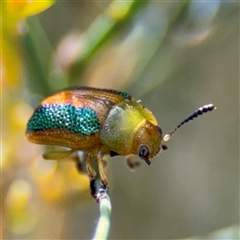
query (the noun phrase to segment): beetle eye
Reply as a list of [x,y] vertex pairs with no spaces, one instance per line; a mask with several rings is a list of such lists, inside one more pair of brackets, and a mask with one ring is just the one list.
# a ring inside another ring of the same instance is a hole
[[144,146],[141,146],[139,153],[139,157],[145,159],[148,157],[149,153],[149,151],[147,147],[143,145]]

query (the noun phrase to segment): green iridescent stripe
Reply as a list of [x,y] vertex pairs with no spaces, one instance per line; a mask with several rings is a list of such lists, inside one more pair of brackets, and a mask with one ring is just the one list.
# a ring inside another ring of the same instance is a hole
[[33,115],[29,121],[27,126],[27,130],[35,132],[36,131],[42,131],[46,130],[57,129],[67,131],[84,136],[87,136],[94,133],[99,131],[101,127],[95,112],[89,108],[77,108],[69,104],[65,105],[56,104],[50,105],[49,103],[38,108]]

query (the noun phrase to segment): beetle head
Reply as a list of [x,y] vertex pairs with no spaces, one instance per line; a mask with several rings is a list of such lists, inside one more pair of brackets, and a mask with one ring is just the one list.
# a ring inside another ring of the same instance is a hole
[[149,166],[151,162],[149,159],[152,158],[157,155],[161,148],[162,148],[162,143],[161,145],[162,139],[162,132],[161,128],[148,121],[145,121],[138,129],[134,137],[133,147],[134,153],[134,154],[139,155],[140,158],[144,160]]

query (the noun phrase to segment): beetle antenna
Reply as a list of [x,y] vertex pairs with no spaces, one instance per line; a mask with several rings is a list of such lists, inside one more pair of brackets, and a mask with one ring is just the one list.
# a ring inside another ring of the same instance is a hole
[[175,128],[174,130],[169,133],[165,135],[164,135],[163,139],[165,142],[169,140],[174,133],[185,124],[190,121],[193,120],[199,116],[208,112],[215,110],[217,108],[212,104],[208,104],[206,105],[205,105],[196,110],[196,111],[184,120],[176,127]]

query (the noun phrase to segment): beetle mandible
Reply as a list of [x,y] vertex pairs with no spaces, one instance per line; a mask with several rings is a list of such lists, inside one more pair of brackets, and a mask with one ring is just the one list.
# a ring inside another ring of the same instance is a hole
[[[121,155],[126,156],[127,163],[130,168],[134,168],[137,164],[132,161],[136,154],[149,165],[151,164],[150,159],[157,155],[162,148],[164,150],[168,148],[163,142],[167,142],[170,138],[182,125],[204,113],[214,110],[215,108],[213,104],[209,104],[202,107],[197,110],[183,121],[169,134],[163,135],[162,130],[158,125],[157,121],[153,114],[146,108],[136,101],[127,93],[115,90],[86,87],[71,87],[55,94],[45,99],[41,103],[35,110],[27,125],[26,135],[29,141],[38,144],[64,146],[72,149],[62,155],[65,156],[79,150],[86,152],[86,168],[90,178],[96,178],[96,173],[90,164],[93,159],[97,160],[101,182],[105,185],[109,184],[104,170],[103,155],[111,155],[109,156]],[[55,154],[55,158],[60,158],[62,154]]]

